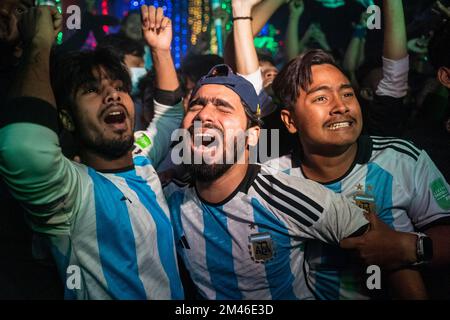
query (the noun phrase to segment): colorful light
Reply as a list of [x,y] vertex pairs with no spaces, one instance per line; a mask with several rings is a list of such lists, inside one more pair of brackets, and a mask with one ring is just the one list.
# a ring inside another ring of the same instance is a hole
[[[56,44],[58,45],[62,44],[63,38],[63,33],[62,31],[58,33],[56,40]],[[62,14],[62,5],[61,0],[56,0],[55,3],[56,6],[58,11]]]
[[[102,15],[108,15],[109,13],[108,8],[108,4],[107,0],[102,0],[101,5],[101,9]],[[103,31],[106,33],[110,32],[109,31],[109,27],[107,26],[103,26]]]

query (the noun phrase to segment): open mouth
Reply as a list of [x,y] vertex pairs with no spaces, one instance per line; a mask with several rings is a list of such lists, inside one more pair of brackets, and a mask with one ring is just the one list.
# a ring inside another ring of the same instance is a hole
[[127,130],[127,124],[126,120],[128,116],[124,107],[120,105],[116,105],[106,109],[103,113],[102,118],[105,124],[111,127],[112,127],[113,130],[118,131],[123,131]]
[[216,136],[212,134],[205,132],[203,133],[195,133],[193,136],[193,144],[194,148],[200,149],[203,150],[211,148],[216,146],[215,142],[216,140]]
[[119,124],[125,122],[126,118],[126,116],[124,112],[122,111],[112,111],[108,113],[107,114],[104,119],[105,123],[110,124]]
[[331,124],[327,126],[327,129],[335,131],[336,130],[342,129],[350,127],[352,127],[354,123],[353,121],[343,121],[341,122],[337,122],[331,123]]

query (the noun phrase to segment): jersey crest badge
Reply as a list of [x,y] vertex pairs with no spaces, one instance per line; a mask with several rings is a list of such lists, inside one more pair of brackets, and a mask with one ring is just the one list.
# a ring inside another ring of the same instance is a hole
[[249,236],[249,250],[252,260],[257,263],[264,263],[272,259],[275,255],[273,242],[270,234],[266,232],[260,233],[253,234]]
[[358,206],[364,210],[368,213],[372,214],[376,214],[376,207],[375,198],[371,195],[360,192],[356,192],[353,197],[357,206]]

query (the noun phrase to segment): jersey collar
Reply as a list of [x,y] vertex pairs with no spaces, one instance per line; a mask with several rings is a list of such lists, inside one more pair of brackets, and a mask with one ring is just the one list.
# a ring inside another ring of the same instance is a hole
[[[357,152],[354,160],[352,164],[345,174],[337,179],[323,184],[331,184],[341,180],[344,178],[352,171],[356,164],[364,164],[368,163],[371,157],[372,151],[372,140],[370,136],[364,135],[360,135],[357,141]],[[291,156],[292,168],[301,168],[303,176],[307,178],[301,167],[301,147],[295,149],[291,152]]]
[[195,182],[193,185],[196,194],[200,201],[208,205],[213,206],[221,206],[225,204],[235,197],[238,192],[247,193],[260,171],[260,165],[256,164],[249,164],[245,177],[243,179],[236,189],[227,197],[223,200],[217,203],[212,203],[205,200],[201,197],[195,186]]

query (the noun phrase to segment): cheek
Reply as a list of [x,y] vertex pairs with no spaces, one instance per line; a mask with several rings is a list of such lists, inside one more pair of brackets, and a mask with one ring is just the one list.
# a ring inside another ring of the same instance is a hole
[[324,110],[317,107],[312,107],[306,106],[299,109],[302,111],[296,111],[295,115],[296,115],[295,119],[296,119],[297,126],[300,131],[313,130],[317,128],[321,127],[327,116],[327,114]]
[[220,121],[220,125],[224,130],[224,137],[226,140],[231,139],[233,139],[237,137],[244,137],[247,126],[247,122],[238,121],[235,119],[230,119],[224,119]]
[[125,104],[127,111],[132,119],[133,117],[134,119],[135,109],[135,108],[133,100],[129,96],[125,96],[127,97],[124,97]]
[[184,117],[181,126],[182,128],[187,129],[193,124],[193,120],[195,117],[195,113],[191,112],[187,112]]

